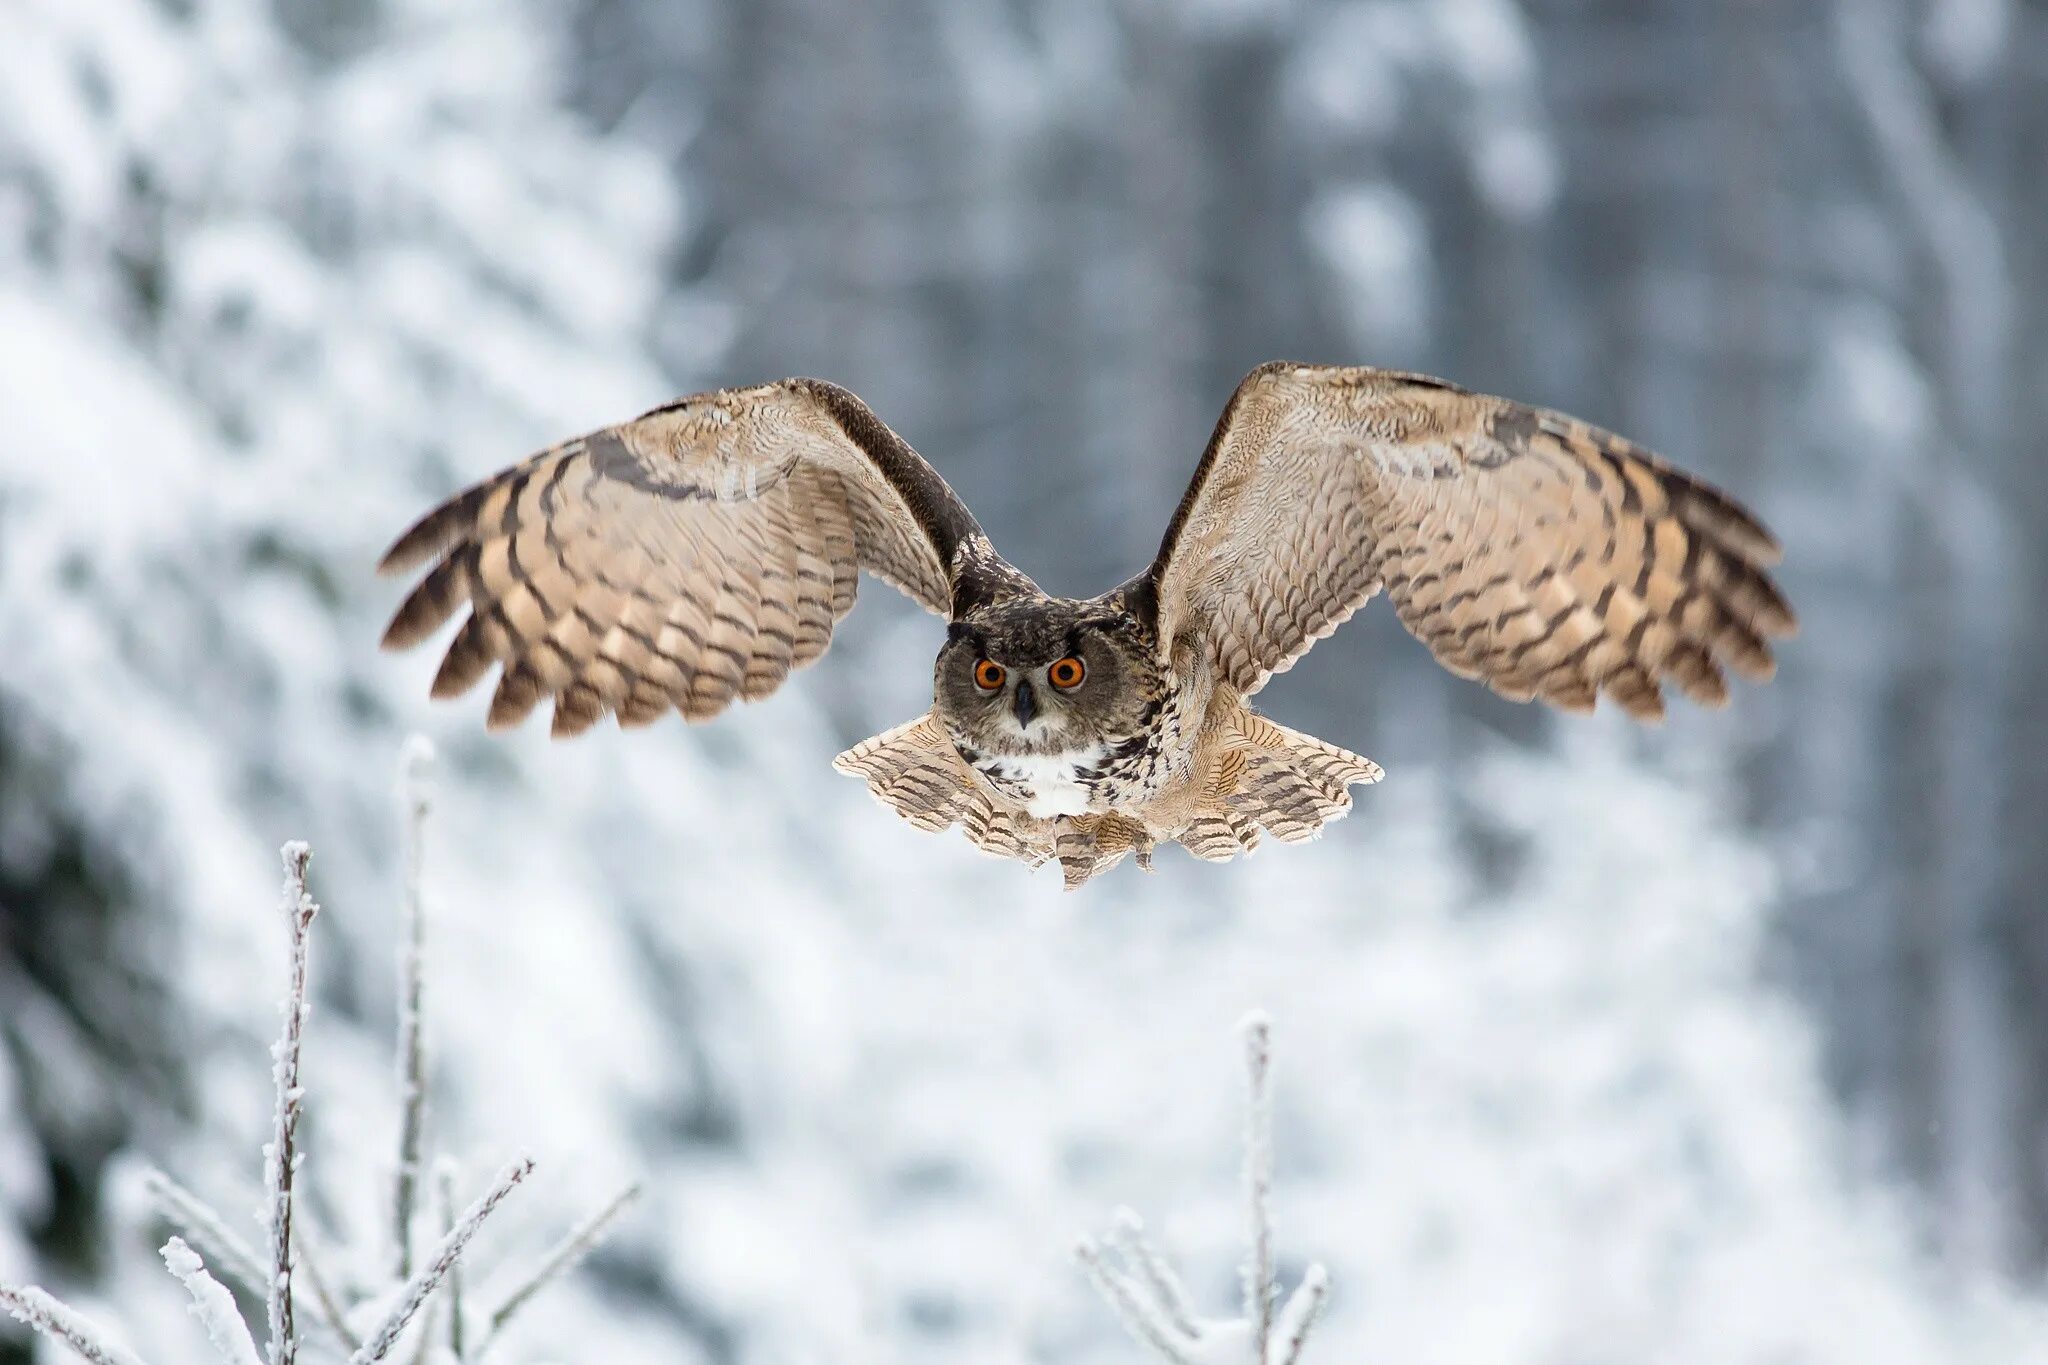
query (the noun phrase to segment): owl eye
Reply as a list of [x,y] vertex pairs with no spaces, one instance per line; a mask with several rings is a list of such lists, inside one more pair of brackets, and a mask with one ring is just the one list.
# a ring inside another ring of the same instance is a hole
[[1005,669],[991,660],[984,658],[976,664],[973,674],[976,685],[983,691],[994,691],[1002,686],[1006,677]]
[[1085,675],[1085,669],[1081,660],[1073,656],[1068,656],[1055,661],[1048,670],[1048,679],[1056,687],[1063,690],[1072,689],[1081,683]]

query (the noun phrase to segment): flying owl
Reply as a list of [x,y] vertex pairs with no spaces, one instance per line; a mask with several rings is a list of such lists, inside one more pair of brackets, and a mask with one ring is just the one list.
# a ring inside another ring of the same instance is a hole
[[1035,865],[1057,859],[1070,887],[1169,841],[1218,862],[1251,852],[1265,836],[1302,842],[1351,808],[1350,787],[1382,776],[1372,761],[1258,715],[1250,698],[1384,588],[1404,625],[1449,669],[1509,697],[1589,712],[1602,692],[1640,720],[1661,716],[1666,681],[1708,706],[1726,701],[1723,666],[1756,681],[1774,672],[1770,641],[1795,630],[1794,614],[1765,570],[1781,557],[1776,539],[1733,499],[1633,444],[1581,421],[1409,373],[1271,362],[1252,371],[1231,396],[1151,565],[1119,587],[1083,601],[1049,596],[1005,559],[940,475],[850,391],[812,378],[699,394],[544,451],[454,496],[407,530],[381,561],[384,573],[432,566],[391,620],[384,647],[412,647],[468,607],[431,687],[436,699],[460,695],[501,664],[487,725],[509,727],[552,698],[554,735],[576,735],[612,712],[623,726],[643,726],[676,709],[693,723],[767,694],[825,651],[865,569],[948,622],[928,713],[846,750],[834,763],[917,828],[959,827],[978,848]]

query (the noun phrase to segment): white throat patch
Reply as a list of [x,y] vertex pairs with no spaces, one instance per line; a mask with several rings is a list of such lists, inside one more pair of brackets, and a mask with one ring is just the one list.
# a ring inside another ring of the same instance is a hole
[[981,770],[997,785],[1015,794],[1032,817],[1042,819],[1083,814],[1088,812],[1089,791],[1076,777],[1077,769],[1093,769],[1105,756],[1106,748],[1098,743],[1079,750],[1033,755],[989,757],[982,761]]

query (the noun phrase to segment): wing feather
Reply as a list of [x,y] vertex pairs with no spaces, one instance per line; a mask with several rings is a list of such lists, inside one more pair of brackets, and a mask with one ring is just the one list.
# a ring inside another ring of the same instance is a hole
[[1475,394],[1423,375],[1274,363],[1253,371],[1234,393],[1148,574],[1163,649],[1190,633],[1202,639],[1221,675],[1244,694],[1255,692],[1384,588],[1401,620],[1447,668],[1510,697],[1587,711],[1603,693],[1641,719],[1661,715],[1667,682],[1706,706],[1726,701],[1725,668],[1759,681],[1775,669],[1770,642],[1797,629],[1794,614],[1767,571],[1782,555],[1773,535],[1733,498],[1615,435],[1561,414]]
[[614,713],[627,725],[644,725],[675,708],[692,720],[709,719],[738,699],[759,700],[827,649],[836,623],[854,604],[859,571],[872,572],[939,615],[951,615],[956,549],[980,527],[939,475],[849,392],[818,380],[793,379],[759,387],[695,395],[545,451],[448,499],[399,537],[379,567],[388,574],[428,566],[392,619],[383,643],[394,650],[419,644],[468,607],[433,682],[434,697],[457,696],[501,666],[488,713],[492,729],[514,724],[551,699],[555,735],[576,734]]

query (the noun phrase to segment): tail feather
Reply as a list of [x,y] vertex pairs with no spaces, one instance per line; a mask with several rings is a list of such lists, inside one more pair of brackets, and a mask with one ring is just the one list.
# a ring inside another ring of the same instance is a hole
[[915,827],[934,833],[955,825],[982,851],[1037,866],[1056,859],[1071,890],[1132,856],[1148,867],[1154,843],[1176,838],[1197,858],[1223,862],[1254,851],[1267,836],[1289,843],[1308,841],[1352,808],[1349,787],[1379,781],[1380,767],[1359,755],[1272,722],[1246,708],[1233,721],[1200,788],[1192,814],[1177,834],[1123,814],[1104,813],[1041,822],[998,800],[962,760],[936,718],[929,713],[854,746],[837,757],[834,767],[864,780],[875,797]]
[[1237,720],[1236,733],[1226,743],[1205,791],[1205,799],[1180,840],[1196,857],[1222,862],[1254,850],[1265,833],[1290,844],[1316,838],[1326,824],[1347,814],[1353,805],[1348,787],[1378,782],[1383,774],[1377,764],[1347,750],[1277,724],[1246,709]]
[[939,832],[957,823],[975,846],[993,855],[1021,859],[1036,867],[1051,856],[1051,850],[1036,847],[1011,813],[992,801],[971,769],[967,768],[933,714],[927,714],[858,744],[834,758],[834,768],[865,780],[873,796],[915,827],[928,832]]

